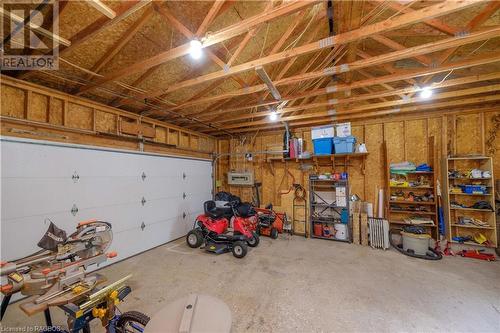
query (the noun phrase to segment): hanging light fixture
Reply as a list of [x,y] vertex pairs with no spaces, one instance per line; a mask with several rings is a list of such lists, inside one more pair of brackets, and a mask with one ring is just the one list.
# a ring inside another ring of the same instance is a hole
[[269,119],[272,121],[276,121],[278,118],[278,113],[276,111],[272,111],[270,115],[269,114]]
[[190,47],[189,51],[191,58],[195,59],[196,60],[200,59],[202,55],[202,45],[201,41],[195,39],[190,41]]
[[431,97],[433,93],[432,89],[429,87],[423,87],[420,93],[420,97],[427,99]]

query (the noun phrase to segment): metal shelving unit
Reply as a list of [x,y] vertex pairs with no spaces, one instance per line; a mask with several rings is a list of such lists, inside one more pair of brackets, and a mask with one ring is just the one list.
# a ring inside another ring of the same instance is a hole
[[[315,238],[324,239],[347,242],[352,242],[352,225],[349,212],[349,187],[348,180],[319,179],[315,176],[309,176],[309,208],[310,234],[311,238]],[[334,225],[341,222],[341,216],[343,208],[347,211],[348,221],[346,225],[346,239],[337,239],[334,234],[330,237],[324,236],[323,231],[321,236],[314,234],[314,224],[321,224],[322,230],[325,226],[331,226],[332,231]]]

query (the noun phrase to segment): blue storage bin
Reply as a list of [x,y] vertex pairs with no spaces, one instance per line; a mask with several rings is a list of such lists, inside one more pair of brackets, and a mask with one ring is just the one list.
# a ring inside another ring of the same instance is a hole
[[335,152],[336,154],[347,153],[353,153],[354,151],[354,145],[356,141],[356,140],[354,136],[349,136],[347,137],[334,137],[333,140],[335,148]]
[[332,138],[320,138],[316,139],[313,139],[314,153],[316,155],[327,155],[332,154],[333,143]]
[[482,194],[486,194],[487,192],[487,187],[483,185],[459,185],[461,188],[463,193],[470,194],[478,193]]

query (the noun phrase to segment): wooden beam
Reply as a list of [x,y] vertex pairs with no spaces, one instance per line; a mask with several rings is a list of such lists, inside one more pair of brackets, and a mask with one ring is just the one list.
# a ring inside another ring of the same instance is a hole
[[[424,103],[430,101],[419,97],[413,97],[415,98],[403,99],[379,103],[371,103],[364,105],[355,107],[345,111],[340,111],[332,109],[331,103],[327,102],[315,103],[308,106],[308,109],[324,108],[326,107],[325,111],[314,112],[310,113],[304,113],[300,115],[280,117],[280,121],[286,122],[323,117],[334,115],[364,113],[371,110],[392,107],[398,107],[402,105],[418,103]],[[451,91],[437,94],[433,94],[431,104],[436,104],[436,100],[452,98],[485,93],[491,93],[500,90],[500,84],[496,84],[492,85],[467,89]],[[220,126],[221,129],[233,129],[237,128],[264,125],[270,122],[266,119],[265,119],[246,122],[232,121],[230,125]],[[286,111],[288,112],[296,111],[298,109],[306,109],[306,106],[295,107],[296,110],[289,110],[295,108],[290,108]],[[260,115],[254,115],[260,117],[264,117],[265,112]],[[283,114],[282,110],[277,112]]]
[[[495,37],[500,33],[500,27],[495,27],[484,31],[476,32],[464,37],[453,37],[435,42],[425,44],[410,48],[356,61],[352,63],[329,67],[325,69],[297,75],[283,79],[274,81],[275,86],[294,84],[305,80],[309,80],[341,73],[354,70],[358,70],[366,67],[380,65],[385,63],[419,55],[438,51],[444,49]],[[220,95],[192,101],[186,104],[192,105],[239,96],[264,90],[267,85],[258,85]],[[175,109],[179,109],[188,106],[186,105],[180,105]],[[413,78],[407,77],[408,81]]]
[[[427,25],[449,35],[453,35],[458,34],[459,30],[437,19],[431,18],[422,22]],[[393,9],[399,12],[407,13],[411,13],[415,11],[415,10],[404,5],[396,1],[387,1],[386,4]]]
[[[491,1],[487,6],[474,17],[470,20],[465,29],[468,33],[469,32],[477,28],[485,22],[492,15],[500,8],[500,1]],[[459,47],[455,47],[447,50],[442,53],[439,58],[436,62],[437,65],[440,65],[444,63],[449,60]],[[432,80],[434,76],[430,76],[424,80],[423,83],[424,84]]]
[[[380,35],[373,35],[375,36],[370,37],[383,45],[384,45],[394,50],[402,50],[406,49],[406,47],[384,36]],[[432,60],[431,58],[424,55],[419,55],[421,56],[416,56],[414,57],[417,61],[426,66],[428,66],[432,64]]]
[[208,28],[213,21],[217,16],[217,14],[221,8],[225,1],[223,0],[215,0],[214,3],[210,9],[208,13],[196,32],[196,36],[201,37],[205,34]]
[[86,3],[98,10],[100,13],[111,19],[112,19],[116,17],[116,13],[110,8],[102,2],[99,0],[87,0]]
[[488,5],[467,24],[465,30],[469,32],[476,28],[480,26],[485,22],[500,9],[500,1],[495,0],[491,0]]
[[[114,19],[110,20],[106,17],[103,17],[90,24],[70,38],[71,45],[66,47],[60,48],[59,53],[59,58],[94,36],[112,25],[121,21],[150,3],[153,0],[130,0],[122,3],[116,10],[117,15]],[[26,78],[26,76],[32,73],[32,71],[26,71],[18,77],[21,79]]]
[[[156,4],[154,4],[156,10],[164,17],[182,34],[187,38],[191,40],[197,36],[193,33],[186,27],[164,6],[159,6]],[[206,52],[212,61],[213,61],[221,68],[225,68],[225,62],[220,58],[213,52],[209,49],[206,49]],[[241,87],[247,86],[246,82],[239,78],[235,77],[233,78]]]
[[108,18],[104,18],[100,19],[89,25],[82,30],[77,33],[70,38],[71,46],[60,50],[59,56],[61,56],[67,53],[74,48],[79,45],[93,37],[97,34],[111,26],[119,22],[128,17],[150,3],[152,0],[131,0],[125,2],[119,6],[116,10],[117,15],[114,19],[110,20]]
[[[131,85],[133,87],[137,87],[143,82],[155,71],[157,67],[153,67],[151,68],[150,68],[136,79]],[[117,97],[109,104],[114,107],[118,107],[118,106],[123,99],[124,98],[118,97]],[[129,93],[131,89],[127,88],[121,93],[125,95]]]
[[[35,31],[44,36],[52,40],[58,45],[71,46],[71,41],[56,34],[55,34],[48,30],[30,21],[29,20],[26,24],[31,30]],[[3,6],[0,6],[0,12],[4,17],[13,21],[19,24],[23,24],[25,19],[15,14],[4,9]],[[3,25],[3,20],[2,23]]]
[[[277,62],[325,48],[340,44],[344,44],[403,26],[420,22],[428,18],[448,14],[476,5],[481,2],[470,0],[465,0],[461,1],[445,2],[431,6],[387,20],[380,22],[338,35],[330,37],[286,51],[251,61],[231,68],[226,71],[219,71],[188,80],[169,86],[168,88],[137,96],[139,98],[149,98],[178,90],[225,77],[247,71],[257,67]],[[101,83],[107,82],[106,77]]]
[[[206,48],[239,35],[258,25],[286,15],[288,15],[315,4],[320,0],[312,0],[310,1],[291,1],[265,12],[242,21],[212,34],[203,41],[203,47]],[[131,75],[166,62],[183,56],[189,54],[190,44],[186,43],[152,57],[111,73],[104,78],[100,79],[96,83],[86,86],[82,91],[89,90],[113,80],[116,80],[123,77]],[[163,94],[160,92],[157,96]]]
[[[300,13],[297,13],[294,21],[295,23],[289,26],[285,32],[285,33],[281,35],[278,41],[274,43],[268,55],[276,54],[282,47],[291,34],[302,20],[306,13],[306,10],[304,10]],[[210,113],[214,110],[221,107],[228,102],[219,102],[221,103],[216,103],[201,111],[196,111],[195,113],[201,114],[205,114]],[[249,86],[255,84],[257,78],[251,80],[249,85],[242,89],[246,89]],[[266,10],[269,10],[272,6],[272,1],[268,1],[268,6],[266,6]],[[260,53],[254,52],[250,58],[259,54]],[[322,14],[316,19],[320,19],[324,15]],[[185,114],[192,114],[193,112],[189,113],[182,113]],[[189,102],[195,100],[191,98]],[[315,15],[312,19],[318,15],[314,14]]]
[[[97,73],[113,59],[116,54],[120,52],[123,48],[134,36],[144,25],[152,15],[153,11],[152,7],[148,7],[144,12],[141,17],[136,20],[118,39],[104,54],[94,65],[91,70],[92,72]],[[75,95],[80,95],[79,89],[73,93],[77,94]],[[92,75],[88,75],[87,80],[92,78]]]
[[[306,126],[314,126],[329,123],[343,121],[352,121],[356,119],[364,119],[389,115],[394,115],[409,114],[415,112],[422,112],[430,110],[446,109],[448,112],[450,108],[468,105],[491,103],[496,104],[500,99],[500,94],[495,94],[493,95],[489,95],[462,99],[437,103],[433,103],[397,108],[392,108],[369,112],[357,112],[352,113],[348,112],[336,114],[320,117],[320,119],[289,121],[289,126],[293,127]],[[268,126],[258,128],[250,127],[228,131],[234,133],[241,133],[267,129],[284,127],[282,124],[269,124],[267,121]]]
[[[310,97],[325,95],[337,91],[344,91],[348,89],[354,89],[367,87],[378,84],[392,82],[401,81],[410,78],[415,78],[439,73],[482,65],[496,62],[500,62],[500,55],[492,55],[494,56],[475,58],[453,63],[434,68],[429,68],[401,73],[372,78],[370,79],[352,82],[351,84],[340,84],[330,85],[324,88],[308,91],[294,95],[284,96],[282,100],[293,100]],[[391,90],[373,94],[373,98],[389,96],[400,92],[395,90]],[[237,109],[233,109],[219,110],[221,117],[224,113],[236,111],[240,111],[243,109],[239,108]],[[254,105],[249,105],[248,108],[253,108],[261,106],[261,104],[256,104]],[[453,82],[453,80],[447,80],[449,81]]]

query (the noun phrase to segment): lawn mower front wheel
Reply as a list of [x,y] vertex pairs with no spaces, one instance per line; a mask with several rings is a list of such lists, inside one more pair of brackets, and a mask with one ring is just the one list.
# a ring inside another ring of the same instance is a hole
[[272,228],[270,233],[270,237],[273,239],[277,239],[279,234],[278,230],[276,228]]
[[236,241],[238,242],[235,242],[232,248],[232,252],[234,257],[238,258],[242,258],[246,256],[247,252],[247,246],[244,242],[240,241]]
[[197,229],[192,229],[194,230],[189,231],[186,237],[186,241],[189,247],[190,246],[192,248],[198,248],[202,245],[204,237],[201,231]]
[[254,231],[252,233],[252,238],[247,241],[248,246],[253,247],[257,247],[259,245],[260,241],[259,235]]

